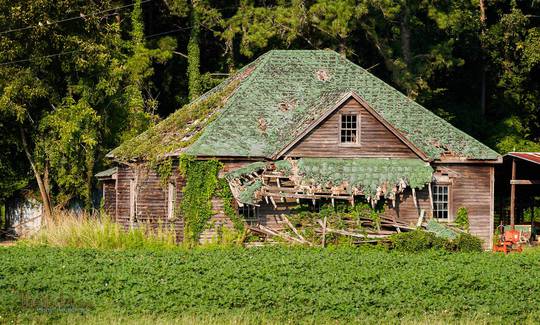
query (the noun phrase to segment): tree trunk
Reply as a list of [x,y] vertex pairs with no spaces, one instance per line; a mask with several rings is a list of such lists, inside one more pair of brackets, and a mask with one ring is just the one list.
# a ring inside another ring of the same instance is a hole
[[487,73],[486,59],[483,38],[485,34],[486,18],[486,8],[484,0],[479,0],[480,14],[480,24],[481,34],[480,38],[481,52],[481,91],[480,98],[481,113],[484,117],[486,113],[486,71]]
[[402,53],[404,61],[409,69],[411,64],[412,59],[410,41],[411,37],[411,33],[409,25],[410,11],[408,5],[404,2],[401,14],[400,27],[401,45]]
[[50,197],[49,190],[47,187],[48,181],[48,167],[46,173],[47,177],[45,183],[35,164],[32,158],[26,139],[22,125],[20,128],[20,134],[24,151],[28,159],[35,177],[40,193],[42,199],[43,207],[43,214],[44,220],[49,220],[52,214],[52,210]]
[[91,152],[87,152],[86,161],[86,166],[87,170],[86,173],[86,177],[85,184],[86,182],[85,197],[85,207],[87,211],[91,210],[93,205],[92,202],[92,185],[93,176],[95,161],[95,151],[93,150],[88,150]]

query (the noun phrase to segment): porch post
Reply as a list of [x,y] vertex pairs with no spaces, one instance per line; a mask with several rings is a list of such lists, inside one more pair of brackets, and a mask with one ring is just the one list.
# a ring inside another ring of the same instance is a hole
[[512,228],[513,230],[515,226],[515,187],[516,185],[512,181],[516,179],[516,163],[515,158],[512,158],[512,164],[511,185],[510,209],[510,224]]

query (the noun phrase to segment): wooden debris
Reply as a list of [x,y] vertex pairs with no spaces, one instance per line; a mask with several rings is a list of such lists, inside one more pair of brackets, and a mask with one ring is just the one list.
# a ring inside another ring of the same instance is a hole
[[289,220],[286,215],[282,214],[281,216],[282,218],[289,227],[296,235],[300,241],[311,246],[311,245],[312,244],[307,241],[305,239],[298,231],[294,226]]
[[422,226],[423,220],[424,222],[425,210],[423,209],[421,209],[419,218],[418,219],[416,226],[418,227]]
[[325,216],[323,221],[322,228],[322,247],[325,247],[326,233],[327,217]]
[[294,243],[299,243],[304,244],[307,242],[304,242],[297,238],[291,236],[286,233],[280,232],[275,231],[262,225],[258,225],[259,229],[264,233],[271,236],[276,236],[281,238],[289,242]]

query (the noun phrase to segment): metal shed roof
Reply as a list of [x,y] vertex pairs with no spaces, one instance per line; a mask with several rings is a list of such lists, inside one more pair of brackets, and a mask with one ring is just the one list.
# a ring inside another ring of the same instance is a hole
[[506,156],[510,156],[522,159],[536,164],[540,164],[540,152],[511,152],[505,155]]

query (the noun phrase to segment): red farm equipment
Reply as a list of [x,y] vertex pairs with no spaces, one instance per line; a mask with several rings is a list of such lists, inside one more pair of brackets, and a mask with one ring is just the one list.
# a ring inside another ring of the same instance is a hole
[[500,235],[498,239],[498,242],[494,244],[493,251],[496,252],[502,252],[506,253],[515,252],[522,252],[523,249],[522,245],[528,243],[531,238],[531,233],[532,233],[530,229],[524,229],[525,226],[508,226],[506,227],[501,224],[498,228]]

